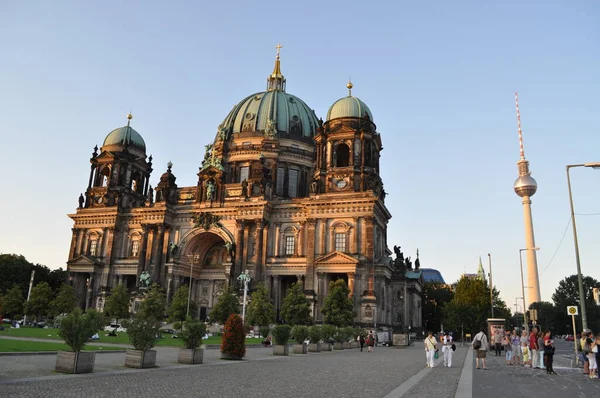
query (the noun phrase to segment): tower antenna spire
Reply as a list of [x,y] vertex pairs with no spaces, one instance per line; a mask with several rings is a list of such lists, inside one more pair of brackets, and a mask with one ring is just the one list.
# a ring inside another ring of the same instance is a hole
[[517,119],[518,131],[520,150],[520,159],[525,159],[523,141],[521,125],[520,114],[518,98],[518,92],[515,92],[515,97],[516,111]]

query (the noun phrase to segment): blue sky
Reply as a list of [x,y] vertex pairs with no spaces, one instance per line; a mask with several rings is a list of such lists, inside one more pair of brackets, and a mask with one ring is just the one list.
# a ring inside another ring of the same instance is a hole
[[[111,130],[126,123],[125,116],[131,107],[134,117],[131,125],[142,134],[154,159],[153,186],[171,159],[179,187],[194,185],[204,149],[233,105],[249,94],[263,90],[274,61],[275,44],[282,42],[282,70],[287,79],[287,91],[301,98],[324,118],[330,104],[346,94],[345,84],[351,75],[355,94],[369,105],[383,140],[382,173],[392,215],[387,239],[412,257],[419,247],[423,267],[438,268],[449,283],[465,272],[475,272],[479,257],[492,253],[494,282],[511,308],[520,292],[518,249],[524,247],[522,203],[512,190],[519,152],[513,92],[519,92],[526,155],[540,187],[532,202],[543,300],[549,300],[560,279],[575,272],[572,230],[568,229],[560,245],[569,217],[565,164],[600,161],[598,123],[600,82],[599,5],[593,1],[485,2],[368,2],[357,5],[338,1],[184,2],[131,1],[77,2],[0,2],[0,166],[4,175],[0,187],[0,253],[18,253],[52,268],[66,265],[72,223],[65,215],[75,210],[79,194],[87,187],[90,154]],[[576,213],[599,214],[600,170],[574,169],[572,175]],[[600,254],[596,236],[600,216],[577,216],[583,272],[600,280]]]

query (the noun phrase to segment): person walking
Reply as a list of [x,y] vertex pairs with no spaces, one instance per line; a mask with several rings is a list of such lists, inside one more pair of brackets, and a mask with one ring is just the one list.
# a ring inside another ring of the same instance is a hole
[[373,351],[374,349],[375,342],[375,338],[373,332],[374,331],[370,331],[366,341],[368,347],[368,351],[369,353]]
[[503,334],[501,330],[496,330],[495,335],[494,333],[494,338],[495,352],[496,356],[501,356],[502,342],[503,338]]
[[485,362],[487,350],[489,349],[489,343],[487,337],[485,333],[485,329],[486,328],[482,327],[479,332],[474,337],[472,344],[473,349],[476,350],[476,369],[480,369],[479,363],[481,359],[482,365],[482,369],[487,371],[486,360]]
[[505,357],[507,367],[508,366],[512,365],[512,358],[511,337],[511,333],[507,331],[503,338],[501,343],[504,348],[505,352]]
[[365,339],[363,335],[362,336],[362,332],[359,336],[360,351],[363,352],[363,348],[365,343]]
[[544,339],[544,361],[547,373],[553,375],[557,374],[553,371],[553,360],[555,349],[554,342],[551,338],[551,331],[546,331]]
[[451,367],[452,363],[453,350],[452,348],[453,342],[453,338],[448,331],[447,333],[446,331],[442,341],[443,345],[442,349],[444,361],[444,366]]
[[434,357],[437,350],[437,343],[436,339],[433,335],[432,331],[428,331],[428,336],[425,340],[424,343],[425,348],[426,356],[427,367],[433,368],[435,364],[435,359]]
[[520,359],[521,355],[520,342],[520,337],[517,333],[516,328],[512,333],[511,338],[512,360],[512,364],[515,365],[520,365],[521,360]]
[[538,330],[534,327],[531,332],[529,336],[529,344],[531,363],[531,367],[535,369],[535,368],[539,368],[539,356],[538,351],[539,349],[537,341],[537,336]]
[[[595,344],[595,339],[593,334],[590,330],[587,335],[586,344],[584,350],[586,354],[588,360],[589,366],[589,378],[596,378],[597,370],[597,366],[595,354],[594,350]],[[597,351],[597,346],[596,349]]]
[[581,334],[581,337],[579,341],[579,346],[581,354],[582,360],[584,364],[583,369],[584,367],[584,374],[589,374],[589,357],[588,359],[587,354],[584,350],[584,347],[586,343],[590,330],[586,329],[584,329]]

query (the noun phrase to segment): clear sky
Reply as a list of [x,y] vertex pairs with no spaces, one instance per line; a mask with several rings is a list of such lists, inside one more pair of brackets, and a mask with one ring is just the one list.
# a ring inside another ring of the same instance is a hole
[[[519,92],[526,155],[539,188],[532,202],[543,300],[549,300],[560,279],[576,272],[571,228],[565,232],[570,218],[565,170],[567,164],[600,161],[598,127],[600,80],[600,6],[594,1],[410,2],[288,1],[169,1],[96,1],[0,1],[0,210],[0,253],[18,253],[52,268],[65,267],[73,224],[66,214],[75,211],[79,194],[87,187],[91,151],[113,129],[125,124],[130,107],[134,116],[132,126],[141,133],[154,160],[153,186],[171,159],[179,187],[195,185],[204,150],[231,107],[248,94],[264,90],[267,75],[272,71],[276,43],[282,42],[282,70],[287,79],[287,91],[301,98],[324,118],[330,104],[347,93],[345,85],[351,75],[355,94],[370,106],[384,145],[381,162],[388,206],[393,216],[389,225],[388,246],[401,245],[406,256],[420,249],[422,266],[439,269],[448,283],[456,280],[464,272],[475,272],[480,254],[487,268],[487,253],[492,253],[494,282],[512,309],[521,289],[518,250],[525,246],[521,200],[513,191],[519,153],[513,92]],[[600,214],[600,170],[582,168],[571,171],[577,213]],[[600,280],[599,216],[577,216],[583,272]]]

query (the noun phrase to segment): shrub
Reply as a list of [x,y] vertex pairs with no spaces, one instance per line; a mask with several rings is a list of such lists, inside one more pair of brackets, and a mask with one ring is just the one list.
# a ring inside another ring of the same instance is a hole
[[268,337],[270,331],[270,327],[266,326],[264,326],[259,328],[259,332],[262,338],[264,338]]
[[329,343],[334,336],[336,332],[336,328],[332,325],[326,324],[321,327],[321,332],[322,338],[325,342]]
[[320,339],[322,338],[322,334],[321,327],[317,326],[311,326],[309,329],[308,333],[310,341],[314,344],[319,343]]
[[173,329],[178,330],[182,331],[181,330],[183,326],[183,323],[181,322],[174,322],[173,325]]
[[273,328],[272,332],[275,345],[287,345],[289,338],[290,340],[291,331],[291,327],[288,325],[277,325]]
[[335,331],[333,338],[337,343],[341,343],[348,340],[346,335],[347,331],[343,328],[337,328]]
[[358,333],[356,329],[352,327],[349,326],[344,328],[343,327],[345,338],[344,342],[345,341],[352,341],[356,340],[357,334]]
[[145,351],[149,350],[154,347],[157,341],[158,327],[154,318],[148,318],[140,314],[136,315],[132,321],[126,322],[127,331],[130,343],[136,350]]
[[94,330],[94,333],[99,330],[101,329],[108,323],[104,314],[99,312],[98,311],[93,309],[86,310],[86,314],[89,318],[92,323],[92,326]]
[[245,345],[245,337],[243,321],[239,315],[235,314],[231,314],[224,325],[223,335],[221,341],[221,352],[227,354],[242,357],[244,357],[246,352]]
[[61,322],[60,329],[58,333],[60,337],[64,339],[67,345],[75,352],[81,351],[90,337],[94,334],[97,329],[94,329],[94,321],[87,314],[83,315],[80,309],[76,309],[70,314],[64,317]]
[[206,332],[206,326],[203,322],[199,322],[196,320],[191,319],[185,322],[185,328],[179,335],[187,349],[195,349],[202,344],[202,338]]
[[291,331],[297,344],[303,344],[306,339],[308,338],[309,332],[308,327],[303,325],[297,325],[293,327],[292,331]]

